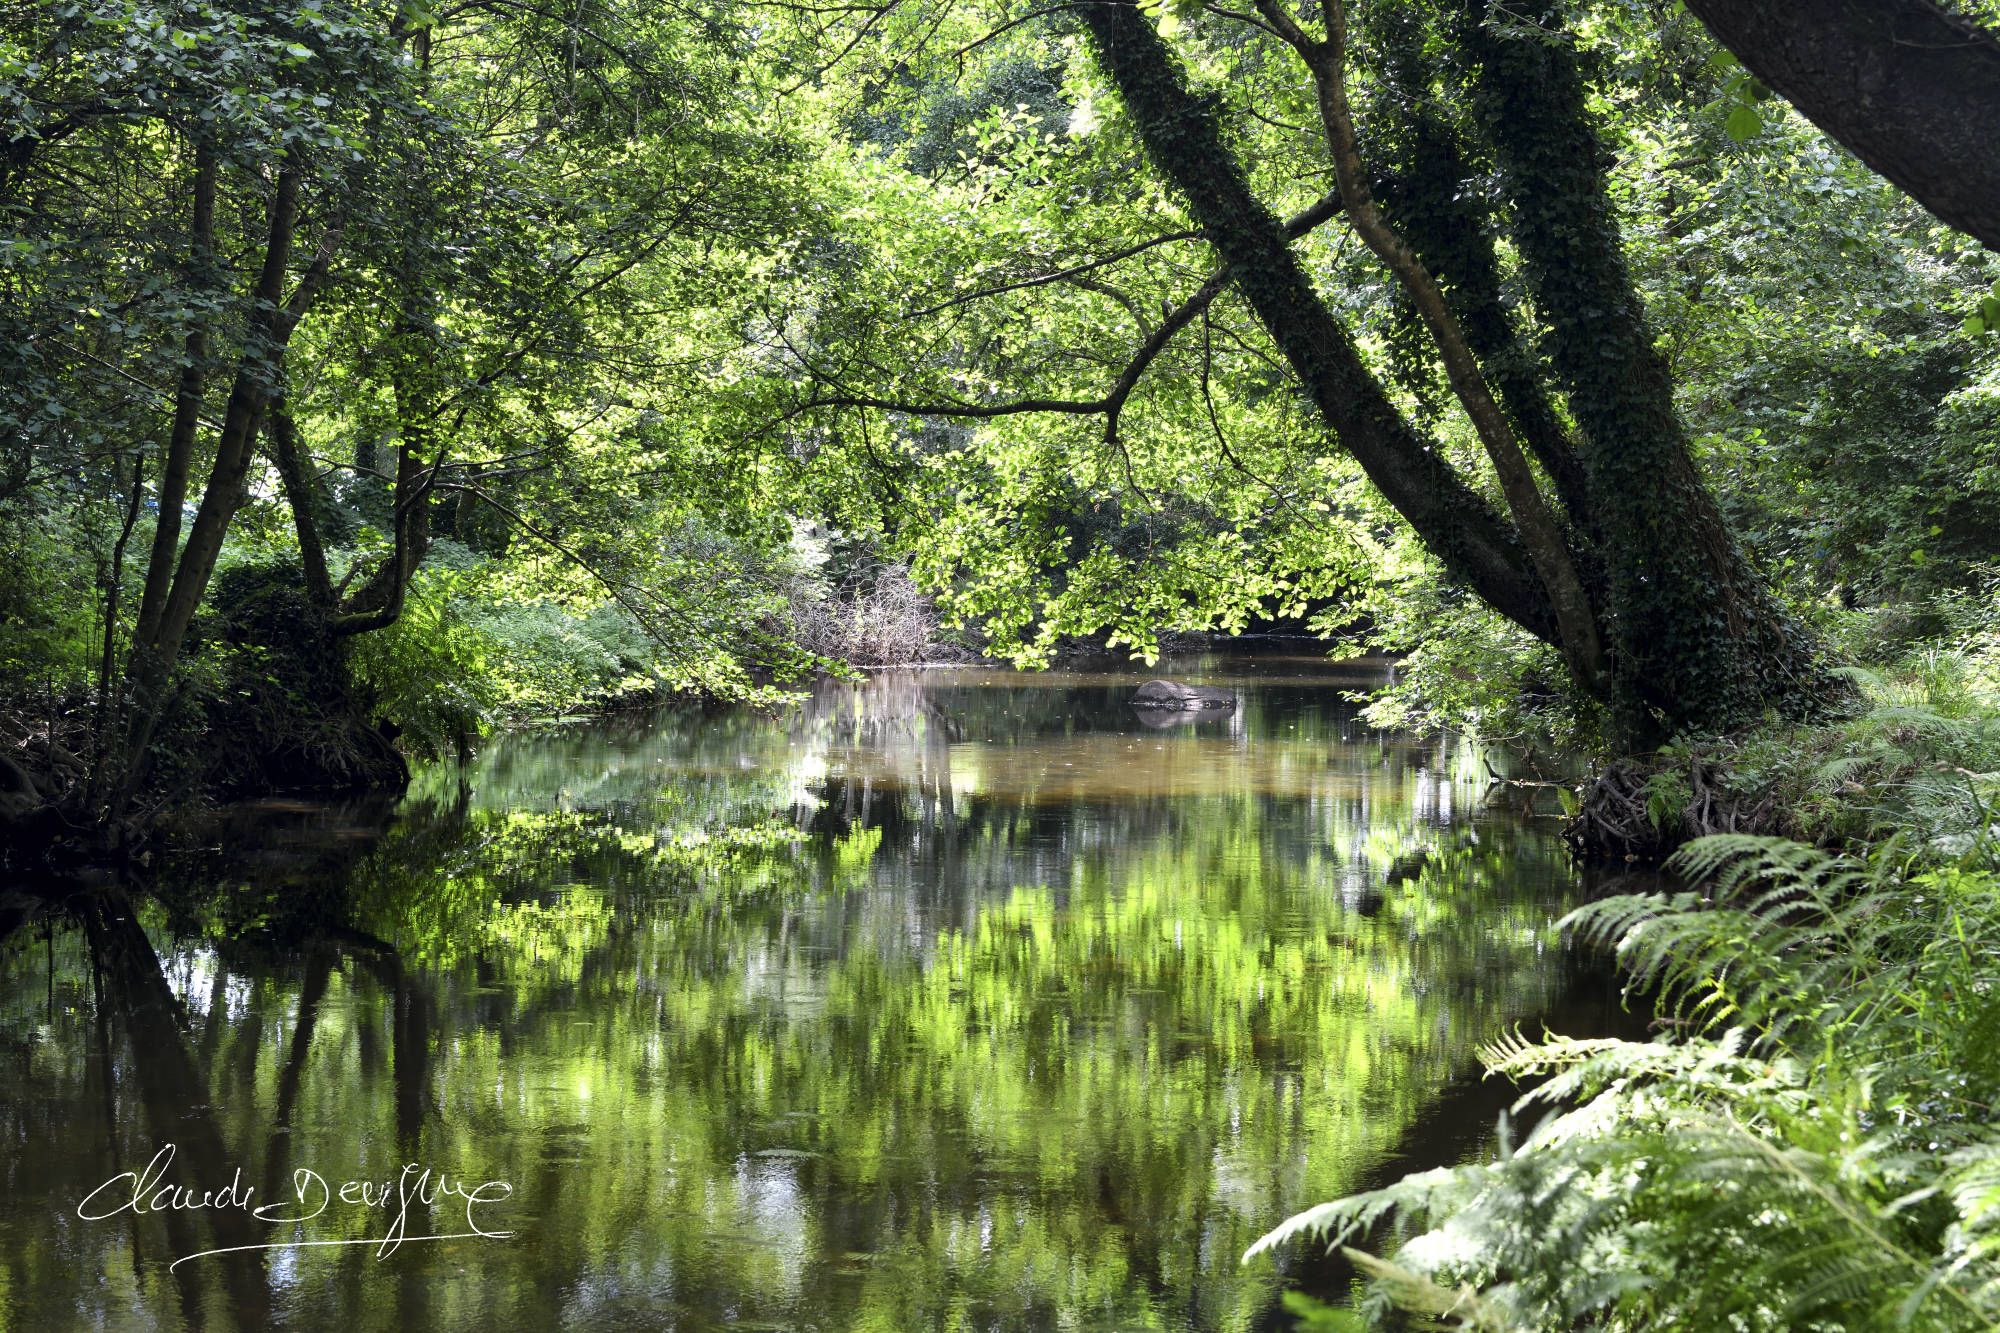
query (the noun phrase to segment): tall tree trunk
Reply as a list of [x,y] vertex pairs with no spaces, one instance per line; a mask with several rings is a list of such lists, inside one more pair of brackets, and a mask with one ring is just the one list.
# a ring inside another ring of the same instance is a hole
[[1595,130],[1572,43],[1546,37],[1562,31],[1556,12],[1534,15],[1546,26],[1523,32],[1518,11],[1501,25],[1485,0],[1465,0],[1459,49],[1470,65],[1477,122],[1491,142],[1510,210],[1511,236],[1522,256],[1539,315],[1549,329],[1544,349],[1578,427],[1578,449],[1598,525],[1605,619],[1617,665],[1622,729],[1637,741],[1734,727],[1772,706],[1795,713],[1834,690],[1808,637],[1749,564],[1695,467],[1687,434],[1674,405],[1673,384],[1630,275],[1604,174],[1609,155]]
[[262,270],[252,298],[254,313],[226,409],[211,470],[152,635],[145,643],[154,666],[147,679],[171,664],[206,588],[228,527],[244,498],[253,448],[290,332],[280,304],[294,240],[299,206],[297,173],[282,169],[275,188]]
[[[172,422],[157,489],[156,522],[136,623],[134,644],[149,644],[154,640],[176,563],[194,443],[203,401],[203,388],[207,371],[208,319],[197,315],[186,336]],[[197,138],[189,274],[201,287],[209,286],[214,274],[214,217],[218,168],[215,151],[206,138]]]
[[119,611],[127,545],[137,522],[144,492],[144,455],[134,455],[125,516],[111,556],[105,593],[104,635],[98,673],[96,714],[93,725],[95,744],[85,785],[84,798],[87,805],[94,807],[100,794],[115,713],[111,706],[113,670],[116,662]]

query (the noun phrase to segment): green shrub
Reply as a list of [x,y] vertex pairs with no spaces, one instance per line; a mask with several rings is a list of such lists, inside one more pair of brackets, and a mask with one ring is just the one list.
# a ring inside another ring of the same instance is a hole
[[81,512],[16,502],[0,506],[0,697],[51,689],[61,694],[87,686],[94,677],[101,640],[102,593],[97,559],[92,552],[93,534]]
[[373,714],[394,723],[404,744],[424,757],[438,757],[487,732],[497,715],[502,693],[493,668],[502,646],[466,613],[465,592],[471,581],[466,573],[440,568],[421,571],[397,621],[383,629],[352,638],[349,665],[370,694]]
[[1601,747],[1602,712],[1575,688],[1557,650],[1532,637],[1460,589],[1423,577],[1405,580],[1368,602],[1372,628],[1342,645],[1346,650],[1379,649],[1403,654],[1394,684],[1370,696],[1363,718],[1376,727],[1419,732],[1458,731],[1492,743],[1551,744],[1559,750],[1590,751]]

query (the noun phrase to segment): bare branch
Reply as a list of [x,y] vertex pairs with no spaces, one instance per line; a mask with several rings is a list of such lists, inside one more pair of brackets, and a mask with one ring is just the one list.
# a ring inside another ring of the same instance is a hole
[[1187,240],[1200,239],[1202,234],[1197,231],[1182,231],[1153,238],[1126,248],[1111,255],[1055,272],[1016,282],[979,290],[905,315],[904,319],[918,319],[960,305],[995,295],[1052,284],[1077,275],[1114,264],[1161,245]]

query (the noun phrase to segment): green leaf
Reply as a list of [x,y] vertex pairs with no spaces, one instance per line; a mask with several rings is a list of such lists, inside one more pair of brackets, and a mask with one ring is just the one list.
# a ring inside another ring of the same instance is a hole
[[1354,1312],[1333,1307],[1298,1292],[1288,1292],[1282,1295],[1282,1303],[1287,1311],[1299,1320],[1293,1327],[1300,1333],[1358,1333],[1367,1326]]
[[1725,132],[1732,140],[1739,143],[1746,142],[1761,132],[1764,126],[1757,112],[1749,104],[1739,104],[1730,113],[1725,123]]

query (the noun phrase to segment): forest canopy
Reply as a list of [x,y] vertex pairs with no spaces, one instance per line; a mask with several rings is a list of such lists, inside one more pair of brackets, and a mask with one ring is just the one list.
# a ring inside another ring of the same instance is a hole
[[[122,815],[163,791],[395,784],[405,751],[448,751],[503,723],[672,690],[751,695],[818,666],[947,650],[1039,663],[1084,642],[1151,656],[1166,636],[1279,624],[1409,656],[1378,717],[1638,748],[1837,704],[1842,660],[1937,631],[1942,608],[1989,598],[2000,518],[2000,265],[1939,153],[1937,107],[1891,96],[1863,135],[1748,2],[1404,0],[1338,4],[707,4],[16,3],[0,40],[4,309],[0,314],[0,689],[9,699],[10,787],[75,822]],[[1948,22],[1985,59],[1995,15],[1870,0],[1877,28],[1815,28],[1857,52],[1902,21]],[[1956,93],[1967,126],[1993,110],[1975,69]]]

